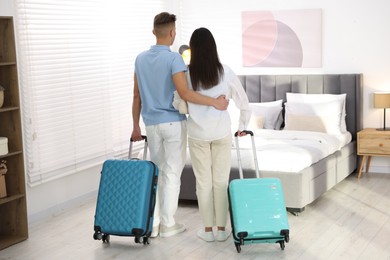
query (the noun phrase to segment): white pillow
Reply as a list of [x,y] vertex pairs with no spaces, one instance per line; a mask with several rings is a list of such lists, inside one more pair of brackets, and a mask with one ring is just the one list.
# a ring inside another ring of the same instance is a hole
[[320,103],[303,103],[285,102],[286,113],[285,128],[287,130],[305,130],[305,126],[307,131],[314,131],[325,132],[331,134],[341,134],[342,132],[340,121],[342,114],[343,103],[337,100],[335,101]]
[[286,96],[287,102],[302,103],[322,103],[326,102],[337,101],[342,102],[342,114],[340,120],[340,124],[341,132],[343,133],[347,132],[346,121],[345,122],[346,114],[346,94],[315,94],[293,93],[286,93]]
[[248,125],[248,128],[249,130],[262,129],[264,128],[264,118],[263,116],[253,115],[252,115]]
[[279,130],[282,122],[280,121],[281,117],[280,117],[282,109],[282,104],[283,100],[278,100],[276,101],[269,102],[253,103],[249,103],[249,106],[252,110],[251,122],[253,120],[257,122],[258,122],[261,117],[264,122],[263,128],[268,129],[274,129]]
[[[282,104],[283,100],[277,100],[277,101],[257,103],[249,103],[249,106],[252,110],[251,118],[248,126],[249,130],[253,130],[256,128],[260,129],[264,128],[269,129],[275,129],[279,130],[283,120],[281,113],[282,109]],[[240,114],[240,110],[236,106],[233,100],[230,100],[229,103],[228,110],[231,120],[231,127],[232,133],[236,132],[238,128]]]
[[331,130],[327,128],[327,125],[331,125],[333,124],[327,122],[333,119],[330,118],[330,119],[325,116],[321,117],[322,116],[310,115],[296,115],[290,114],[287,119],[286,122],[285,130],[291,130],[308,131],[321,132],[326,133]]

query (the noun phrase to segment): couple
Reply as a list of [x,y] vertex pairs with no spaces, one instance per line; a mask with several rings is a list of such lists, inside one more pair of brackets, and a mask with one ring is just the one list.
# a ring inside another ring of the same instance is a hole
[[[158,190],[152,236],[169,237],[185,231],[185,226],[175,222],[174,216],[178,206],[178,198],[180,190],[180,177],[186,161],[187,131],[188,125],[188,139],[192,164],[196,178],[196,185],[199,208],[204,227],[198,231],[198,237],[209,242],[216,240],[225,241],[231,233],[225,229],[227,223],[228,213],[227,187],[230,173],[231,145],[232,140],[230,118],[226,110],[228,103],[226,98],[232,98],[241,112],[239,130],[244,130],[249,122],[250,111],[246,94],[238,78],[230,68],[220,63],[214,39],[210,31],[205,28],[200,28],[194,31],[190,39],[191,59],[188,70],[180,54],[169,50],[176,36],[175,15],[164,12],[155,16],[154,21],[153,33],[156,37],[156,45],[138,55],[135,62],[133,107],[132,105],[133,126],[132,139],[136,141],[141,140],[140,114],[145,124],[151,159],[159,168]],[[189,114],[188,123],[185,115],[179,113],[172,105],[174,90],[178,93],[181,99],[187,101]],[[215,222],[218,236],[214,237],[213,228]]]

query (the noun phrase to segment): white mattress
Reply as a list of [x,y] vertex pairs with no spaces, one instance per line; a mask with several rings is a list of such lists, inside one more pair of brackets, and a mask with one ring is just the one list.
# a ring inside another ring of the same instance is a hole
[[[261,129],[254,132],[259,171],[271,171],[294,172],[298,172],[306,168],[338,150],[353,140],[351,134],[347,132],[341,135],[330,135],[325,133],[305,131],[296,131],[286,130],[278,131],[265,129]],[[254,169],[251,141],[250,137],[239,137],[239,145],[241,153],[242,163],[244,169],[250,168]],[[236,151],[234,151],[232,161],[232,168],[237,165]]]
[[[351,142],[352,137],[349,132],[339,135],[332,135],[319,132],[303,131],[281,130],[258,129],[254,131],[257,159],[260,172],[263,171],[299,172],[333,153],[339,150],[347,144]],[[244,137],[239,137],[239,143],[242,165],[243,169],[255,169],[251,139],[249,135]],[[235,146],[235,142],[233,142],[232,157],[232,168],[238,168],[237,152]],[[191,159],[187,148],[187,153],[186,164],[191,166]],[[138,154],[138,158],[142,158],[143,154],[143,150]],[[149,152],[147,158],[149,160]]]

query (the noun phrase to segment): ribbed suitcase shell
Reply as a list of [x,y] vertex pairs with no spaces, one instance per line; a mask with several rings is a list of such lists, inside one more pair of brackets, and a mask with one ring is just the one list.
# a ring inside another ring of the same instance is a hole
[[94,228],[104,234],[108,234],[124,236],[131,236],[140,237],[144,236],[149,237],[152,230],[154,205],[155,205],[158,169],[151,161],[141,160],[106,160],[103,165],[99,187],[95,217]]
[[[284,198],[280,180],[276,178],[254,178],[252,179],[240,179],[232,180],[229,185],[229,196],[231,212],[234,241],[241,244],[260,243],[275,243],[281,241],[285,241],[287,235],[288,237],[289,227]],[[240,234],[244,234],[243,240],[240,240]]]
[[240,179],[233,180],[229,183],[228,190],[229,206],[234,243],[238,252],[242,251],[240,245],[255,243],[279,243],[282,250],[285,248],[285,242],[289,242],[289,226],[281,181],[277,178],[260,178],[259,169],[257,163],[256,147],[254,139],[254,135],[252,131],[245,130],[245,132],[251,136],[253,154],[257,178],[252,178],[244,179],[239,149],[238,132],[235,135],[235,139],[240,177]]

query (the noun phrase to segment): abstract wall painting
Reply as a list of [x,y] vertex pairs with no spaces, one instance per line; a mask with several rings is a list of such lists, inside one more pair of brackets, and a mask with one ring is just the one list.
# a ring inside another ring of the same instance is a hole
[[322,13],[321,9],[309,9],[305,10],[292,10],[270,11],[242,11],[242,59],[244,67],[292,67],[313,68],[322,66]]

